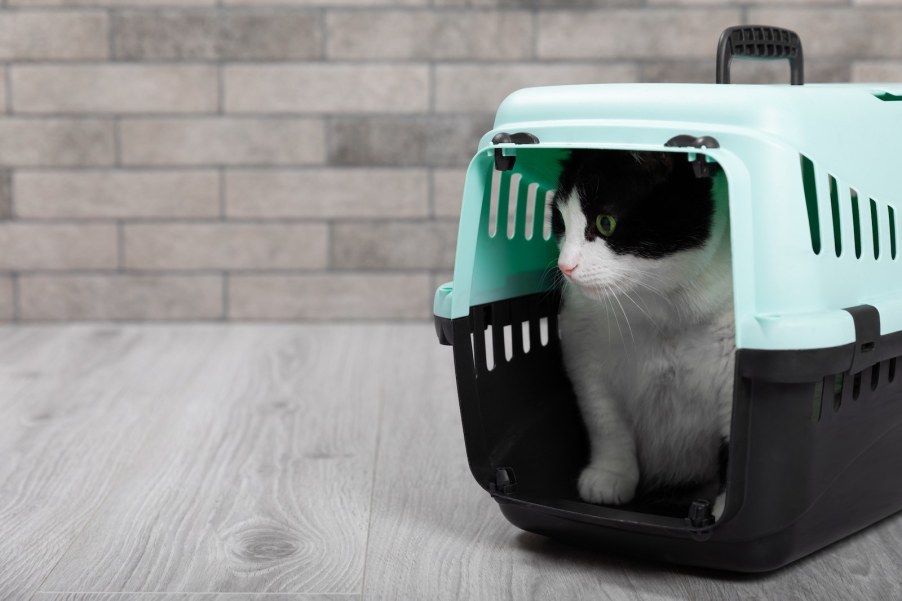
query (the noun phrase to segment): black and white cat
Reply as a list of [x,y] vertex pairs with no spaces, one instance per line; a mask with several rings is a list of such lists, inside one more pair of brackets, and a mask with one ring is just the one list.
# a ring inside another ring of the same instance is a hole
[[[730,240],[725,177],[696,178],[685,154],[646,153],[606,150],[575,150],[565,162],[553,204],[552,225],[560,247],[558,266],[566,281],[559,323],[565,366],[574,387],[590,440],[591,456],[578,481],[579,496],[591,503],[620,504],[632,501],[636,491],[718,481],[722,449],[729,437],[732,402],[734,337]],[[723,493],[715,501],[714,514],[719,517],[723,509]]]

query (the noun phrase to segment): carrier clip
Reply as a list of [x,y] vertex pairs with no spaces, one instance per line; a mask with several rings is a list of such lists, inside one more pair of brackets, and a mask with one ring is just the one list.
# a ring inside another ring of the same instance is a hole
[[880,340],[880,317],[878,309],[871,305],[860,305],[844,309],[853,317],[856,339],[851,362],[850,373],[857,373],[877,363],[879,358],[878,348]]
[[[720,147],[719,142],[714,138],[710,136],[702,136],[696,137],[686,134],[673,137],[666,142],[665,147],[717,148]],[[691,160],[696,178],[710,177],[713,176],[717,169],[717,163],[708,162],[705,155],[696,154],[694,158]]]
[[501,467],[496,469],[494,481],[489,483],[488,491],[492,494],[510,494],[515,491],[517,482],[513,469],[508,467]]
[[[512,143],[515,144],[535,144],[539,143],[539,139],[535,135],[525,132],[518,132],[513,134],[509,134],[505,132],[500,132],[492,138],[492,144]],[[495,169],[499,171],[510,171],[514,166],[516,159],[516,155],[504,155],[502,148],[494,148],[494,155]]]

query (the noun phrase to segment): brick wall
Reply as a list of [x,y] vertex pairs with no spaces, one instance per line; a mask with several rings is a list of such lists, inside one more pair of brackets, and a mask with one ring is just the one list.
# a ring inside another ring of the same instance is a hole
[[[518,87],[564,83],[711,80],[715,39],[723,27],[738,23],[764,22],[796,29],[805,41],[809,81],[902,80],[902,6],[898,2],[826,0],[764,1],[660,0],[4,0],[0,20],[0,320],[171,320],[369,318],[427,318],[435,285],[449,278],[464,168],[500,99]],[[785,64],[735,67],[736,80],[767,81],[786,78]]]

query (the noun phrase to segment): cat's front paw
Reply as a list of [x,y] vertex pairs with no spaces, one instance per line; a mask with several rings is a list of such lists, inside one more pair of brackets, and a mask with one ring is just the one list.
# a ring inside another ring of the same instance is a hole
[[712,514],[715,520],[719,520],[723,513],[725,505],[725,493],[720,493],[716,499],[712,510]]
[[579,479],[578,486],[580,497],[587,502],[601,504],[621,504],[629,502],[634,497],[639,478],[638,466],[632,465],[611,465],[607,463],[591,464],[583,470]]

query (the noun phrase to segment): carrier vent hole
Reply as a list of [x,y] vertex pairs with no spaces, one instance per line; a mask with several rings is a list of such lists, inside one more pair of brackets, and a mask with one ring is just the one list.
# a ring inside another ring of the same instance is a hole
[[545,196],[543,226],[543,240],[550,240],[552,235],[552,204],[554,196],[554,191],[548,191]]
[[878,259],[880,254],[879,243],[879,236],[878,215],[877,204],[873,199],[869,199],[870,203],[870,210],[872,229],[872,235],[874,259]]
[[844,378],[844,374],[837,374],[834,376],[833,391],[833,403],[834,413],[840,409],[842,402],[842,394]]
[[520,183],[522,179],[522,174],[516,173],[510,177],[509,182],[508,207],[507,216],[507,229],[506,231],[508,239],[513,239],[516,232],[516,217],[519,193]]
[[821,419],[822,400],[824,385],[822,380],[814,385],[814,390],[812,412],[812,421],[816,423]]
[[497,234],[498,209],[501,183],[501,172],[494,170],[491,181],[488,226],[488,234],[491,239]]
[[858,198],[858,194],[856,190],[850,188],[852,211],[853,228],[855,252],[856,259],[861,259],[861,229]]
[[547,317],[542,317],[539,322],[540,330],[540,342],[543,347],[548,345],[549,339],[549,326]]
[[494,354],[493,331],[493,325],[488,325],[484,332],[484,341],[485,355],[486,371],[491,371],[495,368]]
[[800,155],[802,178],[806,204],[808,214],[810,234],[813,252],[819,255],[821,248],[820,227],[818,209],[815,173],[813,162],[806,156]]
[[538,193],[538,184],[529,184],[527,191],[525,213],[524,236],[526,240],[532,240],[534,234],[535,224],[536,201]]
[[831,204],[831,210],[834,238],[835,253],[838,258],[842,253],[841,226],[840,217],[839,202],[837,182],[833,176],[829,176],[829,188]]
[[511,325],[505,325],[503,328],[504,348],[506,361],[510,362],[513,356],[513,334]]
[[853,379],[853,383],[852,396],[853,400],[858,400],[860,394],[861,384],[861,371],[860,373],[855,374]]
[[889,359],[888,372],[888,382],[893,382],[895,377],[896,363],[896,358]]
[[530,340],[530,325],[528,321],[525,321],[521,323],[522,332],[523,350],[524,354],[529,353],[531,341]]
[[894,259],[896,258],[897,249],[896,242],[896,234],[895,223],[894,210],[892,206],[888,206],[889,228],[890,240],[890,244],[891,258]]
[[876,363],[872,368],[871,372],[871,376],[870,387],[873,392],[878,388],[880,373],[880,363]]

